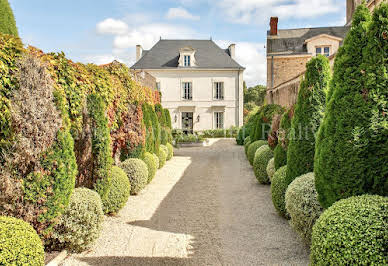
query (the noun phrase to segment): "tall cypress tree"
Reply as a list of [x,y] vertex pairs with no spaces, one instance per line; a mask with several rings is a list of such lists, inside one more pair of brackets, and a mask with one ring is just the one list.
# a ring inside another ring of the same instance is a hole
[[12,35],[18,37],[18,32],[13,12],[9,4],[8,0],[0,0],[0,33]]
[[295,135],[289,140],[289,144],[287,152],[287,172],[285,181],[288,185],[297,177],[313,171],[315,150],[315,135],[319,127],[323,117],[326,103],[326,94],[328,90],[331,77],[331,73],[329,61],[325,56],[319,55],[312,59],[307,63],[307,67],[304,79],[301,83],[294,114],[291,124],[291,130]]
[[331,90],[331,96],[328,102],[327,111],[319,132],[317,140],[314,170],[316,178],[316,187],[321,205],[326,208],[330,207],[336,200],[366,193],[388,195],[388,145],[387,90],[388,26],[387,5],[385,4],[376,10],[371,25],[371,15],[365,5],[360,5],[356,10],[353,21],[352,27],[345,40],[340,56],[336,58],[334,77]]

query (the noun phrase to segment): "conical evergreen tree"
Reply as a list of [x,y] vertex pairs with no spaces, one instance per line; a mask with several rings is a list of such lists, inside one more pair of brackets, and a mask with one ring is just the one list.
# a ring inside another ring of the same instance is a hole
[[336,200],[366,193],[388,195],[388,119],[387,114],[388,84],[387,80],[388,36],[388,17],[387,5],[385,4],[376,10],[371,25],[371,15],[365,5],[360,5],[355,12],[352,27],[345,40],[340,55],[336,60],[330,98],[328,102],[325,117],[322,123],[317,139],[314,170],[316,178],[316,187],[321,205],[326,208],[330,207]]
[[295,136],[290,138],[287,153],[287,173],[285,181],[288,185],[297,177],[313,171],[315,150],[315,135],[319,127],[323,117],[326,103],[326,95],[328,91],[331,75],[329,60],[325,56],[319,55],[312,59],[307,63],[307,67],[304,79],[301,83],[291,127],[291,132],[294,132]]
[[15,19],[13,13],[13,12],[9,4],[8,0],[0,0],[0,33],[12,35],[18,37],[18,31],[16,25]]

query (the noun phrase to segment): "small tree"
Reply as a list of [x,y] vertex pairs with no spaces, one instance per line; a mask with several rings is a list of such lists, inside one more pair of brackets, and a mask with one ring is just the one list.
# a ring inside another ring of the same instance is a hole
[[291,130],[295,133],[294,137],[290,138],[287,154],[287,168],[286,183],[289,184],[297,177],[313,171],[315,148],[315,135],[318,130],[320,124],[323,117],[325,107],[326,95],[331,77],[329,60],[321,54],[307,62],[307,68],[304,79],[301,83],[295,110],[294,116],[291,123]]
[[18,32],[13,12],[9,4],[8,0],[0,0],[0,15],[1,13],[0,20],[0,33],[12,35],[18,37]]
[[331,96],[327,106],[327,111],[318,135],[317,141],[314,170],[316,177],[316,185],[321,205],[326,208],[330,207],[336,200],[366,193],[388,195],[388,129],[387,106],[388,94],[387,90],[388,26],[388,4],[382,4],[374,13],[372,25],[370,12],[364,5],[360,5],[355,12],[352,27],[344,42],[340,57],[336,58],[334,78],[331,90]]
[[252,142],[258,140],[267,140],[271,129],[272,120],[275,115],[277,114],[281,114],[285,111],[284,110],[281,106],[274,104],[268,104],[270,105],[265,105],[258,110],[255,120],[254,128],[253,128],[251,133],[250,134],[252,141]]
[[292,106],[288,111],[284,113],[281,119],[279,128],[278,133],[278,145],[275,147],[274,152],[274,160],[275,168],[276,170],[283,166],[287,164],[287,151],[290,135],[289,137],[290,131],[292,118],[294,113],[294,109]]

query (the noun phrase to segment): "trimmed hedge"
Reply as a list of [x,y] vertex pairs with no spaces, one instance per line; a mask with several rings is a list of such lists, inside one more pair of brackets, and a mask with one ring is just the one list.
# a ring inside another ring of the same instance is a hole
[[150,183],[155,176],[157,169],[158,165],[156,165],[155,159],[153,155],[151,153],[147,152],[144,155],[143,161],[146,163],[148,171],[148,176],[147,183]]
[[163,167],[165,165],[167,157],[168,149],[166,153],[166,150],[167,149],[164,145],[160,145],[158,156],[159,160],[159,169]]
[[125,206],[130,194],[131,188],[131,184],[130,186],[129,180],[125,172],[120,168],[116,166],[112,166],[112,176],[110,185],[108,193],[106,197],[102,199],[103,209],[104,213],[116,213]]
[[148,181],[148,169],[146,163],[144,162],[140,159],[134,158],[130,158],[123,162],[119,165],[124,171],[127,175],[130,183],[131,185],[131,195],[136,195],[147,185]]
[[253,167],[255,175],[259,183],[264,184],[269,184],[270,181],[266,171],[266,166],[267,168],[268,163],[273,157],[273,152],[269,147],[268,145],[263,145],[256,151],[254,159]]
[[266,166],[266,171],[270,181],[271,183],[272,179],[272,178],[276,171],[274,163],[274,158],[272,158],[268,163],[267,168]]
[[322,214],[313,226],[311,252],[310,259],[312,265],[325,265],[329,262],[334,265],[388,265],[388,259],[387,251],[388,243],[388,236],[387,232],[388,224],[388,198],[376,195],[362,195],[341,200],[335,203]]
[[154,159],[155,164],[157,169],[161,168],[160,167],[159,157],[154,153],[152,153],[152,155]]
[[323,209],[320,204],[318,200],[318,196],[315,187],[315,180],[314,173],[309,173],[296,178],[288,187],[286,192],[285,197],[286,210],[290,217],[290,224],[293,229],[298,233],[301,238],[307,245],[311,245],[311,238],[312,230],[313,226],[322,213]]
[[293,137],[294,133],[290,131],[292,118],[294,114],[294,109],[292,106],[288,111],[283,114],[281,119],[280,121],[278,133],[278,145],[275,147],[274,152],[275,169],[279,169],[281,167],[285,165],[287,165],[287,150],[289,142],[289,139]]
[[271,189],[272,201],[277,212],[283,217],[287,218],[289,217],[285,206],[285,195],[288,185],[286,182],[286,178],[287,166],[282,166],[282,167],[278,169],[275,173],[272,178],[271,185]]
[[328,58],[322,55],[318,55],[310,60],[306,66],[306,72],[303,80],[302,80],[298,94],[298,99],[295,107],[295,111],[292,120],[291,131],[295,132],[295,137],[290,138],[287,150],[287,169],[286,184],[288,185],[297,177],[309,172],[313,172],[314,166],[315,142],[315,135],[320,125],[325,110],[326,96],[331,77],[331,73],[330,64]]
[[166,146],[168,150],[167,160],[171,160],[173,156],[174,150],[173,151],[173,146],[169,143],[167,143]]
[[249,161],[252,166],[254,161],[254,160],[257,149],[264,145],[267,145],[267,141],[265,140],[259,140],[249,144],[247,155]]
[[327,106],[327,111],[318,134],[316,148],[314,171],[316,178],[316,187],[321,205],[326,209],[340,199],[363,194],[375,194],[388,196],[388,131],[387,127],[388,116],[383,114],[387,112],[388,98],[387,62],[388,54],[388,38],[386,37],[388,29],[388,4],[383,4],[375,9],[372,22],[370,12],[364,5],[360,5],[355,12],[352,27],[345,40],[341,50],[340,57],[336,57],[333,80],[330,99]]
[[45,257],[43,245],[41,240],[31,225],[22,220],[11,217],[0,216],[0,265],[22,265],[43,266]]
[[101,199],[98,193],[92,190],[85,188],[76,188],[71,197],[70,202],[60,219],[59,223],[55,227],[51,239],[51,246],[56,249],[64,249],[75,252],[81,252],[88,249],[92,246],[99,236],[102,228],[102,224],[104,216]]
[[13,12],[9,4],[8,0],[0,0],[0,15],[1,13],[0,22],[0,33],[11,35],[18,37],[18,32]]

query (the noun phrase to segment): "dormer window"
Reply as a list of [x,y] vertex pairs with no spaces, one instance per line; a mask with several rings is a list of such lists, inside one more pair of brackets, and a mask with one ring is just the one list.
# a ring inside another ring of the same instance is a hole
[[187,67],[191,66],[191,56],[189,55],[185,55],[184,58],[184,66]]
[[323,56],[329,57],[330,55],[330,47],[326,46],[324,47],[316,47],[316,52],[317,56],[319,54],[325,55]]

